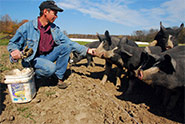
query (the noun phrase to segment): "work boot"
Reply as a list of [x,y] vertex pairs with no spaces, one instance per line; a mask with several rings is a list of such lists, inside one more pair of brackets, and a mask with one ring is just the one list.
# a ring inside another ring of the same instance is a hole
[[59,80],[57,86],[59,89],[65,89],[72,83],[66,83],[61,80]]

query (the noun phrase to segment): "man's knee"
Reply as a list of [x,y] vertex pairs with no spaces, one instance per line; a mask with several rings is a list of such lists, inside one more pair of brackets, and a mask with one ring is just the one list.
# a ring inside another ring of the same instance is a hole
[[47,65],[47,68],[45,69],[46,71],[50,76],[55,73],[56,69],[56,64],[52,63],[54,64]]
[[38,67],[35,71],[36,75],[38,75],[42,77],[49,77],[55,73],[56,69],[56,64],[53,63],[52,65],[51,63],[49,64],[45,65],[47,64],[43,64],[43,66],[39,68]]

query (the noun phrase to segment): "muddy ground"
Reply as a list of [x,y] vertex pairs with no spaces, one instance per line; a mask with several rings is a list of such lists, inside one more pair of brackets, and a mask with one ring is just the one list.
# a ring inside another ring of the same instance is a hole
[[120,99],[119,95],[124,94],[127,84],[127,80],[123,77],[122,81],[124,85],[122,90],[114,85],[116,81],[115,74],[117,68],[113,66],[112,72],[109,77],[109,82],[108,80],[104,86],[100,82],[104,72],[104,65],[105,61],[99,58],[95,58],[96,67],[92,67],[86,68],[86,60],[82,61],[75,66],[67,69],[65,82],[71,82],[71,85],[66,89],[58,89],[54,80],[44,80],[40,82],[36,81],[39,85],[37,89],[37,94],[31,102],[24,104],[18,104],[12,103],[10,97],[8,89],[5,84],[1,83],[0,97],[1,99],[0,120],[0,124],[138,124],[176,124],[183,123],[183,111],[182,107],[184,103],[182,95],[176,107],[171,114],[166,113],[164,108],[161,104],[161,100],[162,98],[154,94],[155,91],[153,87],[142,84],[144,83],[139,83],[135,86],[133,94]]

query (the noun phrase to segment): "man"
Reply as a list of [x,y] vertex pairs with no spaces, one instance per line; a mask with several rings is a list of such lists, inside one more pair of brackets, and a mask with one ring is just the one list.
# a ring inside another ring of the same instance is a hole
[[[57,86],[62,89],[68,88],[68,84],[64,83],[62,79],[67,68],[69,58],[71,51],[75,51],[79,53],[84,56],[87,54],[92,54],[92,56],[95,52],[95,49],[91,49],[70,40],[67,36],[63,34],[59,28],[53,23],[57,17],[57,13],[59,12],[63,12],[63,9],[59,8],[55,3],[54,1],[45,1],[40,4],[39,9],[40,7],[40,16],[36,19],[28,22],[22,25],[16,32],[16,33],[12,39],[10,39],[8,46],[8,50],[10,53],[10,58],[11,62],[15,62],[19,59],[23,59],[22,62],[23,67],[33,67],[35,70],[36,78],[49,77],[55,74],[58,79],[58,83]],[[27,48],[33,50],[31,55],[24,58],[21,56],[26,46]]]

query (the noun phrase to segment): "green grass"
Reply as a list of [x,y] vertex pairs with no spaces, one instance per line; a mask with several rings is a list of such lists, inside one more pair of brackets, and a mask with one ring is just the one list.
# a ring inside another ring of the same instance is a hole
[[8,45],[9,41],[9,39],[3,39],[1,40],[0,41],[0,45],[5,45],[3,46]]
[[185,44],[179,44],[179,46],[185,46]]
[[0,39],[4,37],[8,36],[8,34],[0,33]]
[[47,91],[45,92],[47,97],[51,96],[52,95],[56,94],[56,92],[54,91]]
[[16,111],[23,112],[21,113],[22,117],[23,117],[27,119],[28,118],[32,120],[33,120],[34,124],[35,123],[37,122],[31,117],[33,116],[30,110],[29,109],[31,108],[27,107],[21,107],[16,109],[18,110]]
[[80,44],[80,45],[84,45],[90,42],[77,41],[74,42],[76,42]]
[[[8,45],[9,41],[9,39],[3,39],[1,40],[0,41],[0,45],[5,45],[3,46]],[[77,41],[74,41],[82,45],[84,45],[90,42]]]
[[1,39],[2,38],[8,36],[8,34],[6,34],[0,33],[0,41],[0,45],[8,45],[9,39]]
[[29,109],[28,107],[21,107],[16,109],[18,110],[16,111],[23,112]]
[[141,47],[145,47],[149,45],[145,45],[141,44],[141,45],[138,46]]

